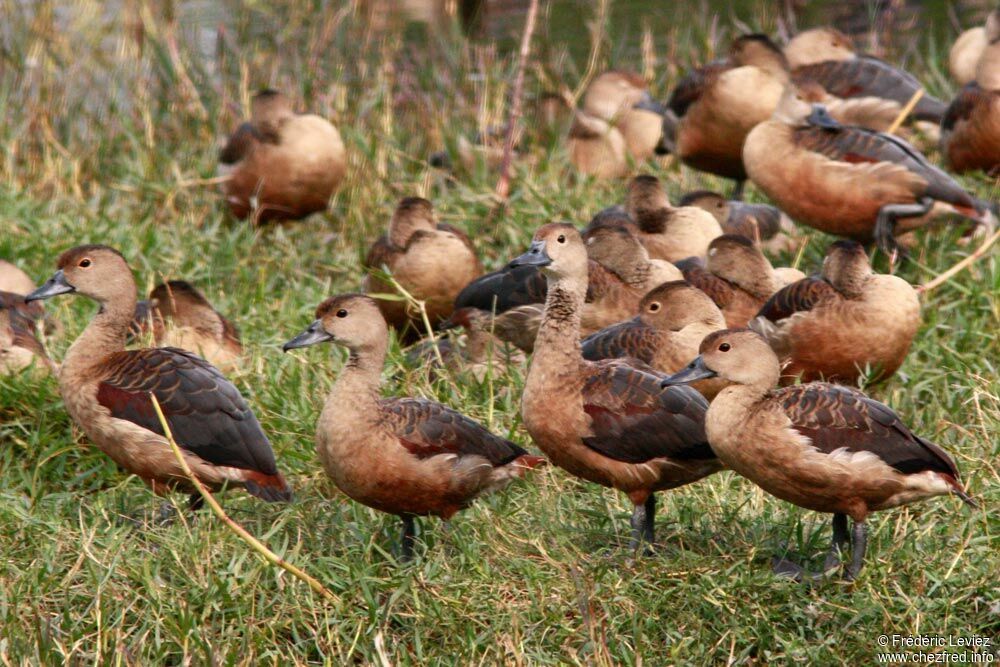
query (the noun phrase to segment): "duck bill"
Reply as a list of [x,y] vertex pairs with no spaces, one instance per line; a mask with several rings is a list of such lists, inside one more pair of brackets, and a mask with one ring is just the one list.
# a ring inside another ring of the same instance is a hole
[[64,272],[60,269],[44,284],[39,288],[24,297],[25,303],[47,299],[61,294],[72,293],[75,289],[66,279]]
[[717,377],[717,373],[706,367],[702,357],[698,356],[685,368],[661,381],[661,388],[691,383],[700,380],[713,378]]
[[528,251],[509,262],[508,267],[513,268],[524,266],[544,267],[550,265],[553,261],[546,251],[545,241],[535,241],[531,243]]
[[823,105],[817,104],[813,104],[812,111],[806,119],[809,124],[815,126],[825,129],[837,129],[841,127],[840,123],[834,119]]
[[320,321],[316,320],[303,332],[284,344],[282,348],[283,352],[295,349],[302,348],[333,340],[332,336],[324,330]]

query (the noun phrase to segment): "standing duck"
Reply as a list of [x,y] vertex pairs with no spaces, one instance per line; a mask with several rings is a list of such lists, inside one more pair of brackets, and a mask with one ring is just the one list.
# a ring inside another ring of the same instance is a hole
[[713,240],[708,249],[708,258],[704,266],[696,257],[678,263],[687,282],[706,293],[716,304],[722,312],[729,327],[744,327],[771,296],[784,285],[803,278],[804,274],[794,269],[775,269],[759,249],[747,238],[741,235],[726,234]]
[[524,388],[521,410],[526,430],[551,461],[577,477],[626,492],[635,506],[631,521],[633,547],[654,541],[655,492],[692,483],[721,469],[707,443],[701,422],[708,403],[694,389],[659,391],[660,375],[639,370],[617,359],[594,362],[583,360],[579,338],[581,317],[587,288],[587,253],[581,236],[570,224],[547,224],[537,231],[529,251],[514,260],[513,264],[542,266],[549,282],[544,314]]
[[862,128],[842,125],[830,117],[823,106],[809,104],[799,91],[789,87],[772,118],[751,130],[743,150],[745,163],[751,179],[769,197],[795,220],[826,232],[865,242],[873,239],[884,252],[892,254],[900,250],[894,235],[920,225],[937,202],[951,210],[987,225],[993,219],[986,205],[973,197],[949,176],[929,163],[917,150],[901,139]]
[[[798,86],[808,83],[818,84],[828,94],[841,99],[867,99],[892,102],[897,115],[922,86],[912,75],[875,57],[856,53],[850,39],[835,28],[823,27],[802,32],[790,40],[784,51],[792,71],[792,82]],[[918,101],[912,112],[915,119],[939,124],[947,107],[943,101],[925,93]]]
[[1000,173],[1000,9],[991,14],[986,26],[988,43],[982,51],[976,67],[975,79],[964,86],[949,106],[941,125],[941,151],[951,169],[960,172],[980,169],[990,174]]
[[141,333],[151,326],[155,343],[159,347],[174,347],[190,351],[200,356],[219,369],[230,370],[237,368],[243,351],[238,331],[234,325],[217,311],[198,289],[186,281],[174,280],[157,286],[150,292],[149,301],[138,302],[132,328],[133,334]]
[[755,244],[767,252],[778,253],[792,250],[796,246],[793,237],[794,226],[790,219],[777,208],[766,204],[748,203],[737,200],[728,200],[720,194],[705,190],[691,191],[682,196],[678,203],[679,207],[695,207],[703,209],[713,215],[721,227],[722,233],[742,235],[752,240]]
[[[776,497],[810,510],[834,513],[832,547],[824,570],[828,570],[840,563],[840,551],[852,543],[851,561],[844,570],[847,579],[856,579],[863,566],[867,542],[867,518],[871,513],[939,495],[954,494],[973,505],[961,484],[955,463],[940,447],[912,433],[890,408],[851,388],[823,383],[800,384],[776,389],[780,374],[780,363],[765,339],[746,329],[716,331],[702,342],[699,355],[688,367],[663,381],[665,389],[697,380],[719,377],[730,384],[718,394],[707,411],[706,430],[710,444],[723,463]],[[789,561],[777,560],[774,567],[778,573],[801,578],[805,570]],[[855,522],[849,535],[847,517]]]
[[823,379],[853,386],[869,367],[875,371],[874,381],[881,381],[893,375],[904,360],[921,322],[919,298],[912,286],[900,277],[874,273],[864,248],[854,241],[842,240],[832,244],[825,258],[821,277],[809,277],[782,288],[767,301],[749,326],[765,338],[785,365],[781,374],[786,384],[798,377],[804,382]]
[[[591,361],[620,358],[639,361],[662,373],[673,373],[681,369],[696,355],[701,340],[710,333],[726,327],[725,319],[717,306],[705,293],[683,281],[671,281],[658,286],[645,295],[639,304],[638,315],[630,320],[613,325],[589,336],[582,341],[582,354],[584,359]],[[722,387],[718,381],[709,380],[692,385],[710,401]]]
[[346,495],[363,504],[403,519],[402,558],[407,561],[412,555],[416,516],[435,515],[447,520],[481,494],[499,489],[545,460],[494,434],[476,422],[448,407],[423,398],[380,398],[379,391],[388,342],[388,327],[377,303],[365,295],[347,294],[326,299],[316,310],[316,319],[305,331],[284,345],[285,351],[330,341],[347,347],[351,356],[327,397],[317,427],[316,448],[325,472]]
[[754,126],[770,117],[788,81],[788,65],[780,49],[764,34],[748,34],[737,38],[731,45],[728,60],[710,63],[687,74],[673,91],[668,106],[677,119],[674,151],[684,163],[696,169],[734,180],[736,184],[734,198],[740,198],[747,175],[742,162],[741,151],[746,136]]
[[44,285],[26,297],[31,301],[75,292],[99,302],[100,310],[67,352],[59,374],[60,390],[69,415],[93,443],[125,470],[139,477],[158,495],[174,489],[190,492],[192,509],[202,504],[168,444],[148,394],[155,395],[190,468],[200,481],[213,490],[235,485],[266,501],[290,501],[292,492],[277,468],[269,440],[241,394],[218,370],[196,355],[176,348],[123,349],[135,310],[137,289],[130,269],[121,253],[104,245],[84,245],[64,252],[58,259],[58,270]]
[[219,154],[219,173],[229,178],[223,183],[222,189],[233,215],[241,219],[251,215],[256,222],[287,219],[295,220],[326,209],[330,198],[346,173],[346,157],[344,145],[337,129],[325,119],[312,114],[296,114],[288,98],[275,90],[263,90],[254,96],[251,103],[251,120],[239,126]]
[[[388,232],[377,240],[369,251],[363,265],[367,272],[363,285],[364,292],[392,294],[397,291],[392,284],[376,273],[385,270],[415,299],[424,301],[427,315],[432,325],[447,318],[452,312],[455,299],[463,288],[483,272],[470,239],[461,231],[450,225],[438,223],[431,202],[420,197],[408,197],[400,201],[389,223]],[[420,316],[412,313],[406,301],[379,299],[378,304],[389,324],[401,331],[412,325],[421,330]]]
[[701,208],[693,206],[673,207],[658,178],[651,175],[639,175],[629,182],[624,209],[638,228],[638,236],[652,258],[673,262],[693,256],[704,257],[711,241],[724,232],[714,216]]

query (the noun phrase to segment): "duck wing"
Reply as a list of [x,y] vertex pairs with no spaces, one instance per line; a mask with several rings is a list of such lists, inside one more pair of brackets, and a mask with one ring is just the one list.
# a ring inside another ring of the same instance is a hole
[[715,61],[689,71],[677,84],[672,92],[667,104],[668,108],[679,118],[683,117],[691,105],[698,101],[704,92],[718,77],[722,73],[731,67],[726,61]]
[[841,297],[838,291],[827,281],[818,277],[808,277],[782,288],[767,300],[755,317],[762,317],[772,322],[777,322],[799,312],[809,311],[817,305]]
[[583,358],[592,361],[598,361],[603,359],[628,358],[638,359],[646,364],[651,364],[655,356],[659,342],[657,331],[644,323],[638,317],[633,319],[607,327],[585,338],[582,342]]
[[699,289],[709,296],[721,310],[725,308],[732,302],[736,288],[729,282],[724,279],[714,275],[698,262],[685,260],[677,264],[681,270],[685,280],[691,285]]
[[267,140],[267,138],[259,133],[252,123],[244,121],[228,139],[225,145],[219,152],[218,161],[224,165],[234,165],[246,158],[257,144]]
[[780,231],[781,219],[781,212],[775,207],[764,204],[752,204],[739,201],[728,201],[730,212],[728,218],[723,225],[723,232],[739,234],[753,240],[759,237],[761,241],[773,238]]
[[455,309],[471,307],[490,312],[501,313],[516,307],[545,301],[547,290],[547,282],[540,269],[534,266],[521,266],[517,267],[506,267],[484,275],[470,282],[457,296],[454,305]]
[[400,444],[417,458],[423,459],[443,454],[450,454],[458,456],[479,456],[485,458],[495,467],[503,466],[526,454],[523,448],[491,432],[474,420],[452,409],[433,401],[420,398],[389,398],[381,401],[384,424],[395,434]]
[[984,90],[974,81],[964,86],[952,101],[944,115],[941,125],[943,131],[952,130],[958,122],[969,119],[977,107],[988,105],[990,98],[998,93]]
[[208,362],[194,354],[175,348],[151,348],[116,353],[106,361],[107,374],[98,384],[97,401],[116,418],[128,421],[160,435],[164,434],[150,398],[150,392],[156,397],[178,445],[211,464],[255,471],[269,476],[278,474],[273,450],[257,419],[236,387]]
[[772,394],[792,423],[794,429],[811,440],[814,447],[828,455],[842,449],[848,452],[869,452],[876,455],[888,465],[906,475],[932,470],[958,479],[958,470],[950,456],[938,446],[912,433],[890,408],[850,388],[824,383],[811,383],[778,389]]
[[590,416],[592,435],[582,439],[586,446],[610,458],[627,463],[642,463],[656,458],[689,459],[715,459],[705,434],[704,421],[708,403],[698,392],[687,386],[659,388],[663,375],[639,370],[621,361],[610,360],[588,365],[589,373],[582,391],[584,411]]

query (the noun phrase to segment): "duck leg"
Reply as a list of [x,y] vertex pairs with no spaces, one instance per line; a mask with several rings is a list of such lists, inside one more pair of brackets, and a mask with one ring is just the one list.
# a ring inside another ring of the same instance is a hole
[[651,546],[654,539],[655,509],[656,503],[654,494],[650,494],[643,503],[636,503],[630,522],[631,530],[630,549],[637,554],[644,545],[644,554],[648,555],[651,550]]
[[401,551],[400,558],[402,562],[408,562],[412,560],[415,541],[415,524],[414,517],[410,515],[404,515],[400,517],[403,524],[401,536]]
[[894,234],[896,224],[899,218],[915,217],[927,214],[933,206],[935,200],[925,197],[918,202],[911,204],[890,204],[880,207],[873,232],[873,236],[878,248],[889,256],[894,263],[896,257],[906,252],[897,244]]
[[737,201],[742,201],[743,194],[745,183],[745,179],[739,179],[741,180],[736,180],[730,198]]
[[855,521],[853,526],[852,545],[852,556],[850,565],[846,568],[845,577],[849,582],[855,580],[863,567],[867,546],[867,524],[862,521]]
[[188,511],[192,514],[203,508],[204,504],[204,497],[199,493],[193,493],[189,496],[188,507]]
[[655,494],[651,493],[645,503],[645,521],[643,529],[643,538],[649,547],[655,543],[655,524],[656,502]]
[[850,537],[848,530],[847,516],[843,514],[834,514],[832,525],[833,531],[831,548],[825,559],[823,571],[827,572],[841,564],[841,554],[846,551],[846,547],[849,545]]

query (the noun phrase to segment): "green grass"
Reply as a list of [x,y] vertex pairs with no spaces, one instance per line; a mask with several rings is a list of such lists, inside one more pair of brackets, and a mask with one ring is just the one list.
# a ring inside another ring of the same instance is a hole
[[[663,496],[657,522],[664,553],[632,563],[626,550],[629,506],[623,495],[583,483],[552,467],[456,516],[448,535],[438,521],[424,521],[416,563],[401,568],[392,558],[398,521],[353,503],[335,489],[320,470],[312,445],[318,411],[343,358],[330,346],[283,356],[279,345],[301,330],[322,298],[360,286],[359,258],[402,195],[432,197],[443,219],[468,229],[488,268],[523,250],[534,228],[553,219],[580,223],[623,195],[623,184],[586,181],[573,175],[563,149],[540,145],[519,165],[508,209],[490,218],[495,177],[482,168],[451,183],[422,162],[427,153],[500,119],[514,60],[484,44],[465,44],[451,28],[420,46],[369,30],[363,17],[317,1],[314,8],[249,2],[210,60],[193,47],[190,32],[179,28],[173,57],[168,16],[147,12],[141,52],[135,39],[135,3],[108,17],[92,2],[75,3],[73,12],[4,0],[0,38],[0,257],[12,258],[40,282],[53,273],[57,253],[77,243],[102,242],[128,256],[142,292],[166,277],[191,279],[240,327],[250,356],[234,380],[254,407],[297,494],[293,505],[271,506],[234,492],[223,499],[233,517],[287,559],[307,569],[337,595],[332,603],[261,560],[208,512],[167,527],[136,527],[124,517],[154,513],[161,502],[90,445],[65,414],[54,378],[0,377],[0,661],[4,664],[346,664],[667,664],[760,663],[870,664],[879,634],[999,635],[1000,388],[996,379],[1000,348],[1000,265],[994,252],[926,298],[923,327],[899,375],[872,392],[954,455],[984,511],[972,511],[944,497],[872,517],[869,564],[854,586],[831,581],[809,589],[771,576],[769,558],[787,551],[818,557],[828,543],[828,518],[777,501],[729,472]],[[278,86],[339,125],[351,152],[352,172],[327,213],[297,224],[258,229],[230,220],[211,184],[217,138],[236,125],[249,91],[264,85]],[[483,385],[461,376],[429,380],[421,369],[407,369],[395,344],[386,373],[386,393],[434,397],[531,446],[517,415],[523,368]],[[916,284],[928,280],[968,254],[953,230],[924,233],[902,275]],[[656,33],[657,72],[680,72],[707,44],[707,26]],[[95,310],[85,299],[60,298],[46,304],[66,330],[49,344],[58,360]],[[574,86],[581,72],[561,45],[550,41],[539,53],[548,76]],[[666,162],[642,166],[664,178],[673,196],[696,186],[724,184]],[[606,35],[598,61],[642,68]],[[801,264],[816,267],[829,238],[814,233]],[[975,176],[962,179],[981,196],[996,199],[996,185]],[[762,9],[752,25],[773,30],[773,20]],[[933,90],[947,96],[947,79],[935,76]]]

